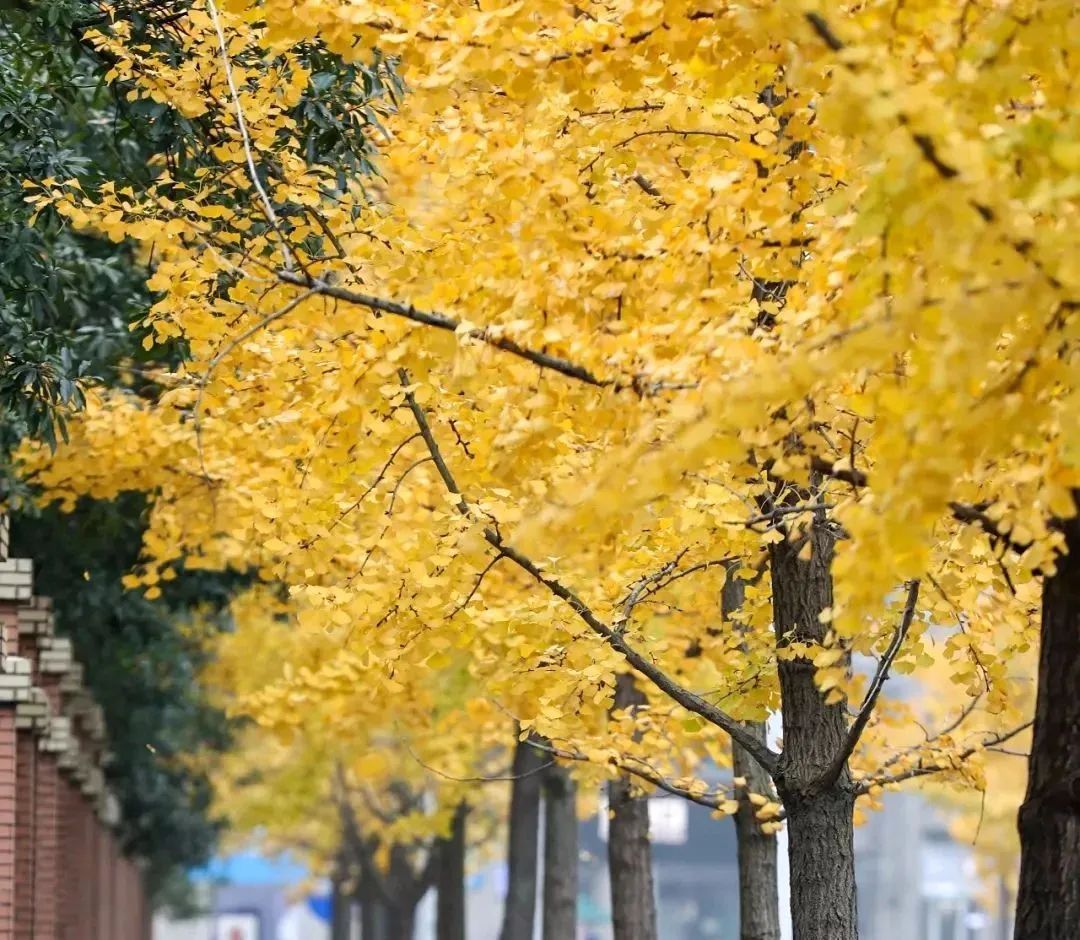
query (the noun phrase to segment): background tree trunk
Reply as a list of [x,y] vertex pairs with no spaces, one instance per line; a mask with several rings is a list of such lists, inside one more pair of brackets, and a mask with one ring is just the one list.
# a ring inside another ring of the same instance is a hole
[[[756,808],[748,798],[750,793],[773,795],[772,777],[737,743],[732,742],[733,773],[746,780],[746,786],[739,791],[739,808],[735,814],[739,884],[740,940],[780,940],[780,928],[777,880],[778,874],[776,837],[762,831],[760,823],[755,817]],[[722,594],[722,618],[727,624],[742,605],[745,597],[745,583],[734,575],[738,564],[729,566]],[[750,722],[745,725],[759,741],[766,743],[767,735],[765,722]]]
[[578,860],[578,821],[576,809],[576,787],[566,768],[553,764],[545,772],[543,781],[545,814],[543,904],[542,912],[543,940],[563,940],[576,937],[577,929]]
[[332,882],[332,905],[331,940],[351,940],[351,927],[352,901],[351,894],[348,890],[340,868],[335,872]]
[[377,890],[368,873],[363,871],[361,877],[357,898],[360,908],[361,940],[388,940],[386,912],[378,897]]
[[500,940],[532,940],[536,908],[539,816],[542,768],[549,758],[527,740],[517,742],[514,755],[508,843],[508,889]]
[[[739,807],[735,816],[739,880],[740,940],[780,940],[780,926],[777,880],[778,874],[776,837],[762,831],[760,822],[755,818],[756,807],[748,800],[749,793],[772,794],[772,779],[740,745],[732,743],[734,776],[746,778],[746,786],[739,794]],[[747,725],[761,742],[766,742],[766,727],[764,722],[752,722]]]
[[[1067,554],[1058,559],[1056,572],[1044,583],[1037,701],[1026,796],[1019,814],[1021,863],[1014,937],[1019,940],[1080,936],[1080,516],[1064,522]],[[1073,495],[1080,505],[1080,492]]]
[[[648,799],[633,795],[629,777],[621,775],[609,783],[609,807],[611,815],[609,822],[608,855],[614,940],[657,940],[657,924],[649,832]],[[631,708],[643,704],[645,700],[630,674],[621,674],[616,681],[615,708]]]
[[388,921],[387,940],[414,940],[415,924],[415,907],[406,902],[399,906],[391,907],[388,912],[387,923]]
[[[848,729],[845,702],[827,705],[815,682],[815,668],[809,658],[779,659],[777,669],[781,685],[784,747],[776,783],[787,811],[793,940],[858,940],[853,838],[854,791],[846,765],[835,782],[824,788],[818,784],[844,746]],[[774,627],[779,650],[794,641],[820,643],[827,629],[820,619],[821,612],[833,604],[831,569],[835,541],[824,519],[816,516],[808,533],[812,551],[808,560],[799,559],[800,544],[789,539],[770,545]]]
[[466,940],[465,880],[467,805],[462,802],[455,811],[450,836],[438,844],[437,903],[437,940]]

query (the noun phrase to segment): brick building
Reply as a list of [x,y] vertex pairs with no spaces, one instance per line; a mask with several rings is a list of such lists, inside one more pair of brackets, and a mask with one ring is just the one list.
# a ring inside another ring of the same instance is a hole
[[102,769],[107,756],[103,715],[83,684],[83,669],[74,659],[70,640],[56,635],[49,600],[33,596],[33,572],[30,560],[7,558],[7,522],[0,517],[0,940],[148,940],[150,916],[137,861],[123,856],[115,829],[119,818],[117,802],[107,789]]

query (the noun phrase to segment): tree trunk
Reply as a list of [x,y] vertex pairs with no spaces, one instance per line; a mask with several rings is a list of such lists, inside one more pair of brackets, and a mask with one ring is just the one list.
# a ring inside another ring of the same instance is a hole
[[789,807],[788,830],[792,928],[794,940],[858,940],[854,868],[853,827],[854,798],[850,789],[832,788],[802,803]]
[[532,940],[536,907],[538,857],[537,859],[541,781],[540,775],[547,757],[527,740],[517,742],[514,755],[508,843],[508,887],[500,940]]
[[[1064,522],[1067,554],[1057,560],[1057,571],[1044,583],[1037,700],[1026,796],[1019,814],[1021,862],[1014,935],[1017,940],[1080,937],[1080,693],[1080,517]],[[1080,490],[1073,496],[1080,504]]]
[[357,894],[357,899],[360,909],[361,940],[389,940],[387,918],[387,912],[379,897],[378,888],[366,864],[361,867],[361,874]]
[[[740,940],[780,940],[780,928],[777,880],[778,875],[776,837],[762,831],[760,822],[755,818],[756,808],[748,798],[751,793],[773,795],[773,784],[770,776],[738,743],[732,742],[733,773],[747,782],[740,792],[739,805],[735,818],[739,880]],[[731,565],[728,570],[722,594],[722,619],[729,623],[743,603],[745,595],[745,583],[734,575],[737,565]],[[767,738],[765,722],[749,722],[746,727],[764,744]]]
[[463,802],[456,809],[449,837],[438,844],[437,905],[437,940],[465,940],[466,932],[465,887],[466,829],[468,806]]
[[331,940],[351,940],[351,898],[340,873],[335,873],[332,882],[332,905]]
[[[775,836],[762,831],[760,822],[755,818],[756,807],[747,799],[750,793],[769,795],[772,791],[772,779],[740,745],[732,743],[734,776],[745,778],[746,786],[740,793],[739,806],[735,818],[739,880],[740,940],[780,940],[780,928],[778,892],[777,844]],[[747,725],[759,740],[766,741],[765,722],[754,722]]]
[[[621,775],[609,783],[609,806],[611,817],[609,822],[608,855],[614,940],[656,940],[658,935],[649,832],[648,799],[633,794],[629,777]],[[642,705],[645,699],[629,673],[618,676],[614,704],[618,710]]]
[[407,902],[397,906],[391,907],[388,912],[387,921],[388,925],[387,940],[413,940],[415,927],[415,907]]
[[578,855],[578,820],[576,810],[576,787],[567,769],[553,764],[545,773],[543,781],[545,808],[543,909],[542,914],[543,940],[566,940],[577,936]]
[[[827,705],[815,682],[815,669],[811,660],[803,657],[777,660],[782,697],[783,751],[776,783],[787,813],[793,940],[858,940],[854,863],[853,786],[846,765],[835,782],[823,787],[821,781],[844,746],[848,730],[845,702]],[[809,530],[811,554],[808,560],[799,559],[799,545],[787,540],[770,545],[774,627],[779,651],[793,642],[822,643],[826,629],[819,615],[833,604],[831,566],[835,544],[823,518],[815,518]]]

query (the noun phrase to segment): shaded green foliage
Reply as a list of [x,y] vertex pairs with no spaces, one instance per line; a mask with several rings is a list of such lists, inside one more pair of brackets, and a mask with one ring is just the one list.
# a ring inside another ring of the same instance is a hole
[[65,418],[82,404],[81,382],[92,373],[100,374],[131,342],[127,326],[147,304],[142,282],[126,248],[76,234],[52,214],[42,215],[31,227],[23,182],[54,178],[115,176],[142,162],[138,141],[125,134],[113,91],[103,84],[99,70],[70,30],[82,4],[59,2],[6,9],[0,39],[0,330],[5,338],[0,355],[0,442],[6,451],[25,434],[52,442],[64,428]]

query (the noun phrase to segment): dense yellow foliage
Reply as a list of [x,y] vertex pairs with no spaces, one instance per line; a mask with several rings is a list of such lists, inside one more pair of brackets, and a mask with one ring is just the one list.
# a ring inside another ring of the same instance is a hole
[[[783,2],[359,2],[233,0],[191,11],[187,57],[174,65],[125,44],[122,28],[104,35],[137,91],[214,123],[218,169],[185,193],[162,171],[146,190],[85,195],[73,184],[34,193],[80,225],[139,242],[153,259],[153,336],[186,339],[193,357],[153,407],[116,392],[96,400],[59,454],[27,453],[28,466],[53,499],[140,489],[156,494],[144,567],[130,582],[149,591],[177,565],[248,568],[288,587],[289,645],[253,688],[237,676],[238,708],[271,729],[304,728],[309,710],[361,750],[367,726],[411,740],[449,738],[457,775],[469,776],[471,727],[509,735],[510,716],[597,761],[647,759],[661,776],[682,777],[706,754],[723,760],[724,738],[653,689],[636,729],[609,713],[622,638],[665,672],[739,718],[759,717],[777,704],[767,579],[750,589],[742,630],[716,630],[725,558],[755,574],[770,540],[798,536],[813,506],[838,526],[837,602],[826,647],[784,651],[813,658],[825,693],[858,699],[866,681],[845,671],[844,652],[881,653],[895,632],[902,581],[924,578],[918,616],[895,665],[904,672],[934,664],[970,696],[990,728],[1015,725],[1021,705],[1008,663],[1030,645],[1039,592],[1032,570],[1049,570],[1058,537],[1046,520],[1071,511],[1068,489],[1080,483],[1076,346],[1080,269],[1075,260],[1080,141],[1070,58],[1080,52],[1080,16],[1071,2],[871,2],[838,6]],[[379,185],[306,162],[296,139],[262,193],[251,182],[264,147],[297,135],[286,111],[307,78],[287,50],[315,36],[344,57],[398,54],[409,89],[381,147]],[[889,756],[883,726],[907,722],[908,709],[893,703],[854,759],[861,772],[949,761],[931,748]],[[485,529],[575,592],[608,634],[499,550]],[[266,605],[253,602],[236,665],[276,634],[255,629]],[[410,403],[418,403],[464,501],[450,493]],[[274,52],[260,69],[225,70],[228,56],[251,44]],[[977,764],[957,772],[978,785]]]

